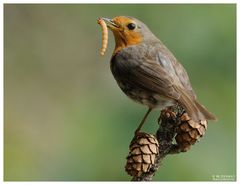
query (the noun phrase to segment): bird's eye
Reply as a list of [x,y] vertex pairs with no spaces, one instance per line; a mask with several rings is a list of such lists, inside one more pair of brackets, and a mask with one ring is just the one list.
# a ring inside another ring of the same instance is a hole
[[129,23],[127,26],[129,30],[134,30],[136,26],[134,23]]

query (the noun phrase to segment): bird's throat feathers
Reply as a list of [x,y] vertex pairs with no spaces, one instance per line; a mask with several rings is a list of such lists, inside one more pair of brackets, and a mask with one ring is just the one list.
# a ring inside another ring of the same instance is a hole
[[131,32],[127,30],[123,30],[119,31],[120,30],[116,31],[113,31],[113,32],[115,39],[115,49],[113,55],[117,53],[122,50],[122,49],[127,47],[131,45],[135,45],[141,43],[143,39],[141,33],[133,32]]

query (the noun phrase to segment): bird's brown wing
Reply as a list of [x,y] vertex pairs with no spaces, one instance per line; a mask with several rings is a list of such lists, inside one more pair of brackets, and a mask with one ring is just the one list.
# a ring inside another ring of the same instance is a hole
[[174,80],[173,76],[168,73],[158,64],[155,61],[147,60],[144,62],[132,71],[131,80],[136,84],[143,86],[146,91],[150,91],[153,92],[158,93],[167,98],[169,98],[177,100],[180,98],[181,94],[175,90],[174,86],[176,86],[177,85],[175,80]]
[[182,105],[194,121],[205,119],[203,114],[199,111],[197,106],[195,103],[195,97],[190,94],[189,95],[189,90],[184,88],[184,87],[179,80],[177,76],[173,76],[169,70],[168,74],[160,65],[156,64],[156,62],[152,61],[144,61],[146,62],[133,70],[131,76],[131,81],[136,85],[144,87],[145,90],[148,91],[154,92],[161,95],[161,96],[174,100]]
[[161,45],[161,47],[157,53],[157,57],[156,61],[160,64],[164,71],[165,71],[175,79],[177,79],[181,85],[189,95],[196,99],[196,95],[190,83],[190,81],[187,73],[183,66],[177,60],[167,48],[163,45]]
[[[162,53],[165,51],[163,48],[159,48],[155,47],[154,50],[155,52],[144,53],[144,51],[139,53],[139,48],[135,47],[130,47],[116,55],[112,60],[112,70],[116,78],[120,77],[120,79],[131,87],[138,88],[150,93],[155,93],[169,99],[174,100],[182,105],[193,119],[196,120],[203,117],[200,113],[198,116],[198,109],[195,103],[195,94],[192,89],[186,72],[182,66],[176,60],[170,53]],[[175,68],[179,68],[176,71]]]
[[[183,93],[193,98],[195,95],[192,89],[186,72],[183,67],[175,61],[176,59],[165,49],[158,45],[156,47],[152,47],[149,52],[144,49],[143,51],[144,46],[140,46],[130,47],[124,49],[118,54],[112,58],[111,63],[111,68],[113,73],[115,77],[120,79],[131,85],[150,92],[154,92],[161,95],[171,99],[178,100]],[[173,65],[178,65],[179,69],[175,70],[176,66]]]

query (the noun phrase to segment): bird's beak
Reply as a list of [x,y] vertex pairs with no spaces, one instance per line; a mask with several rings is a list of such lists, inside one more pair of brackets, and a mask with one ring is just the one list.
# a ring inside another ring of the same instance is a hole
[[103,19],[109,29],[114,30],[115,30],[119,28],[119,24],[118,26],[112,19],[106,18],[102,18],[101,17],[102,21]]

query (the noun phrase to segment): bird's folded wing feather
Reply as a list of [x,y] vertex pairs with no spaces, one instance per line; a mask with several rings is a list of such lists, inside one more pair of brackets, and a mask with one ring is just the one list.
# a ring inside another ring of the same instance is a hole
[[121,55],[117,55],[118,61],[115,65],[117,70],[119,74],[125,74],[121,75],[128,83],[146,90],[151,92],[151,91],[173,99],[178,100],[182,94],[188,95],[190,99],[195,99],[196,96],[191,86],[187,73],[181,64],[180,64],[166,47],[160,46],[158,45],[152,49],[150,54],[146,57],[146,55],[142,53],[139,55],[132,55],[132,53],[137,53],[137,48],[130,47],[122,51]]
[[165,98],[169,98],[177,100],[181,97],[181,93],[176,91],[174,87],[178,85],[177,83],[172,76],[167,73],[160,65],[155,62],[151,61],[145,61],[139,66],[132,70],[131,79],[136,84],[143,86],[145,90],[150,91],[161,94],[161,95],[167,97]]

